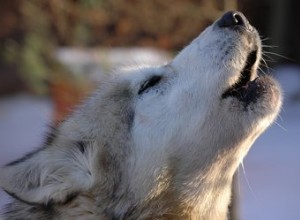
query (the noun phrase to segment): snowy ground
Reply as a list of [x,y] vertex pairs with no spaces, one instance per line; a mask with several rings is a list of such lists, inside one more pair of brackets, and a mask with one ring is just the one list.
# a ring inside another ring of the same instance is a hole
[[240,188],[240,215],[242,220],[280,220],[284,219],[293,220],[300,220],[300,203],[299,199],[300,191],[300,106],[300,100],[295,101],[295,97],[299,96],[300,92],[300,69],[295,67],[285,67],[277,70],[277,77],[283,89],[285,98],[284,105],[280,117],[274,125],[269,129],[257,140],[244,161],[245,172],[244,176],[242,166],[239,170]]
[[[0,99],[0,166],[18,158],[29,151],[39,146],[43,141],[43,137],[51,120],[51,116],[53,111],[52,104],[49,99],[39,98],[23,94],[13,96]],[[0,208],[8,201],[9,197],[0,190]]]
[[[292,96],[300,89],[300,69],[282,69],[278,71],[278,77],[286,92],[286,102],[283,108],[280,119],[258,139],[244,161],[244,165],[247,177],[250,187],[248,185],[242,168],[239,169],[240,188],[238,193],[240,197],[239,202],[240,220],[282,220],[282,219],[295,220],[300,219],[300,203],[299,199],[300,191],[300,119],[300,103],[294,102],[288,98]],[[47,124],[51,121],[52,109],[52,103],[47,99],[38,98],[23,94],[0,99],[0,166],[19,157],[23,154],[36,147],[43,141],[43,135],[47,129]],[[9,200],[8,196],[0,191],[0,207]]]

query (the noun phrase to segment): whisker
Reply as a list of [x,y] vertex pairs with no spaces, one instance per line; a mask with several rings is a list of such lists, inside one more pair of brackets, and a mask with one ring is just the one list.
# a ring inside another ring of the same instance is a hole
[[265,41],[270,40],[272,39],[268,37],[263,37],[265,38],[261,37],[261,41]]
[[266,75],[268,74],[268,73],[264,71],[261,67],[259,67],[257,68],[261,71],[260,72]]
[[274,71],[274,69],[270,67],[263,64],[261,64],[261,66],[266,68],[268,73],[271,74],[270,70],[271,71]]
[[280,127],[280,128],[286,132],[287,132],[289,131],[277,122],[275,121],[274,123]]
[[263,48],[279,48],[279,46],[273,45],[262,45]]
[[[272,57],[263,53],[264,54],[262,54],[265,60],[271,62],[276,62]],[[269,59],[266,59],[267,58]]]
[[[284,121],[280,114],[279,113],[278,118],[283,122]],[[283,110],[283,109],[282,108],[282,110]]]
[[280,54],[268,51],[264,51],[265,54],[269,54],[280,57],[281,58],[283,58],[287,60],[295,62],[295,60],[291,58],[287,57],[283,55],[280,55]]
[[242,160],[241,165],[243,172],[245,180],[250,191],[253,197],[257,200],[258,200],[258,198],[254,192],[247,177],[244,165],[244,163]]
[[261,59],[265,65],[265,66],[267,69],[267,73],[270,74],[269,69],[270,69],[267,63],[263,57]]
[[265,67],[262,69],[268,69],[266,70],[268,74],[272,75],[272,73],[270,73],[275,71],[273,68],[265,66],[266,65],[262,65],[262,67]]

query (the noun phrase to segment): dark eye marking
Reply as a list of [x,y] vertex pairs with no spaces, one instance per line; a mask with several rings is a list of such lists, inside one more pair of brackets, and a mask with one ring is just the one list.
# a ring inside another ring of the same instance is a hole
[[157,75],[155,75],[153,76],[144,82],[141,86],[138,92],[139,95],[146,91],[148,89],[154,86],[159,83],[162,77]]

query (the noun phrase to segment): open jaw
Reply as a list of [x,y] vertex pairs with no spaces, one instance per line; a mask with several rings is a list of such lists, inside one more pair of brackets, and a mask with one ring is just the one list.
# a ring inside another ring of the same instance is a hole
[[[248,54],[247,59],[238,79],[236,83],[225,91],[222,95],[223,100],[224,99],[228,97],[234,97],[243,102],[246,104],[248,104],[255,101],[257,97],[258,93],[257,89],[259,86],[257,82],[258,81],[258,77],[256,71],[256,67],[254,67],[255,64],[258,58],[258,50],[254,50]],[[253,77],[257,77],[255,79],[251,81]]]

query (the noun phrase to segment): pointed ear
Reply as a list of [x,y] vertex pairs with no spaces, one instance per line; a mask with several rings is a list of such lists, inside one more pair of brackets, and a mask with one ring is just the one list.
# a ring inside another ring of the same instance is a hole
[[20,200],[31,203],[47,204],[51,202],[58,203],[62,203],[79,192],[89,190],[94,183],[93,166],[93,159],[95,155],[93,144],[90,143],[78,142],[67,143],[67,141],[60,141],[64,144],[55,143],[50,146],[43,148],[29,154],[24,157],[1,168],[0,169],[0,186],[10,194]]

